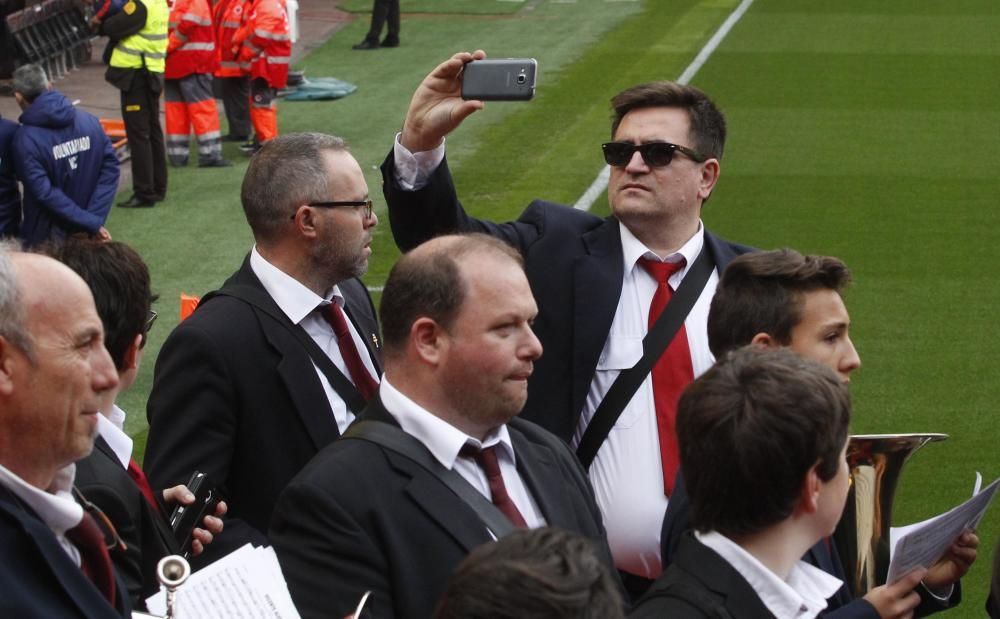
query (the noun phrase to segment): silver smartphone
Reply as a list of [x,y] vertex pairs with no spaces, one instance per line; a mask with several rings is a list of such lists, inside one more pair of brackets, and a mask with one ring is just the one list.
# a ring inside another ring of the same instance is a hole
[[533,98],[536,83],[537,61],[532,58],[511,58],[507,59],[490,59],[471,61],[464,66],[462,78],[462,98],[468,100],[525,101]]

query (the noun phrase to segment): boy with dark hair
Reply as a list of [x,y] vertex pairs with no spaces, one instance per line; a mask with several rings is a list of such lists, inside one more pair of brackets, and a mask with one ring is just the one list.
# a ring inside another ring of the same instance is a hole
[[841,585],[840,580],[800,560],[813,544],[832,533],[844,508],[850,480],[845,455],[851,402],[846,387],[830,369],[788,351],[748,347],[732,353],[687,388],[678,405],[677,428],[682,469],[690,496],[693,529],[683,537],[674,561],[633,613],[633,617],[718,617],[722,607],[732,618],[795,617],[801,619],[815,617]]
[[[845,384],[849,383],[851,373],[860,367],[860,358],[849,336],[850,318],[842,297],[843,292],[852,279],[843,261],[833,257],[803,255],[791,248],[743,255],[733,260],[722,275],[711,305],[707,328],[710,348],[718,359],[728,352],[749,344],[772,348],[784,347],[834,370]],[[875,587],[861,599],[854,599],[845,586],[828,601],[827,619],[884,619],[927,615],[954,606],[961,599],[958,581],[976,558],[978,538],[969,532],[958,539],[950,552],[927,573],[919,590],[914,592],[921,579],[909,576],[894,584]],[[661,532],[661,555],[664,566],[672,561],[683,533],[690,525],[690,504],[683,482],[680,478],[673,499],[668,507]],[[803,560],[842,578],[845,572],[835,548],[820,542],[809,550]]]

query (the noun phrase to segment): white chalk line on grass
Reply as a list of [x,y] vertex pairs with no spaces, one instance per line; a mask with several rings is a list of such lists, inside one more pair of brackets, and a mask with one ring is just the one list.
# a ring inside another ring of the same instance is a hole
[[[688,84],[707,61],[735,25],[748,10],[754,0],[743,0],[739,6],[729,15],[676,81],[682,84]],[[610,174],[610,167],[605,165],[592,183],[574,205],[575,209],[589,211],[598,198],[606,190]]]

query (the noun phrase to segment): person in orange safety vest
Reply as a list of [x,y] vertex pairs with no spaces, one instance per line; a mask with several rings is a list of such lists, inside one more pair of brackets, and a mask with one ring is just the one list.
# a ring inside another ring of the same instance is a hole
[[248,75],[241,70],[237,55],[233,50],[232,41],[234,35],[244,22],[251,0],[217,0],[213,8],[213,21],[215,32],[216,51],[219,61],[219,66],[215,72],[216,97],[222,100],[229,129],[228,134],[223,136],[223,141],[235,141],[244,142],[250,139],[252,129],[249,112],[250,87]]
[[276,106],[277,90],[286,87],[292,47],[287,14],[284,0],[253,0],[246,19],[233,38],[233,49],[239,46],[238,57],[242,71],[249,72],[251,93],[250,104],[250,117],[255,133],[256,143],[261,144],[278,136]]
[[169,20],[169,34],[165,72],[165,98],[166,142],[168,159],[173,166],[187,166],[189,154],[189,138],[192,126],[198,143],[198,167],[223,167],[232,165],[222,157],[220,125],[215,101],[212,91],[212,75],[218,65],[209,0],[175,0],[171,8]]

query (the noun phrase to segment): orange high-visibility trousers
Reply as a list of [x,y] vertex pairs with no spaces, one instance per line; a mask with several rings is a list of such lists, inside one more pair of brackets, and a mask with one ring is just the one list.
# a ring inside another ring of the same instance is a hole
[[269,86],[266,80],[258,78],[251,81],[250,107],[250,116],[255,132],[255,138],[258,143],[263,143],[277,136],[278,132],[276,105],[276,89]]
[[198,144],[198,161],[200,165],[210,163],[221,159],[222,155],[221,133],[216,104],[212,91],[212,74],[196,73],[177,80],[165,80],[165,99],[166,143],[168,159],[173,166],[184,166],[188,164],[190,134],[193,127]]

